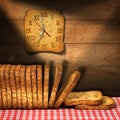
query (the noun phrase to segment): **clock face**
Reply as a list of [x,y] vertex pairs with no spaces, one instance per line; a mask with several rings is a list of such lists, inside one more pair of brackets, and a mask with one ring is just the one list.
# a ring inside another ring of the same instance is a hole
[[64,18],[60,11],[46,10],[47,9],[41,10],[36,10],[32,9],[34,10],[29,10],[26,12],[25,21],[25,26],[26,44],[26,51],[31,52],[45,51],[54,52],[58,53],[63,51],[64,49],[63,37],[64,35]]

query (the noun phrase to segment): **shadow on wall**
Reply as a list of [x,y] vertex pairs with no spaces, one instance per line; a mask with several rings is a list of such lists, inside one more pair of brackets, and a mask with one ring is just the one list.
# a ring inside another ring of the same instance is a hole
[[[24,49],[24,45],[25,39],[23,35],[21,35],[20,31],[16,28],[15,23],[17,21],[18,23],[22,21],[17,20],[13,20],[9,19],[9,17],[8,17],[6,12],[2,9],[0,7],[0,63],[3,64],[1,63],[8,64],[6,63],[15,64],[34,64],[34,63],[38,64],[42,64],[46,63],[41,59],[43,58],[39,58],[40,60],[38,63],[37,57],[32,54],[31,55],[26,53]],[[32,55],[32,60],[31,58]]]

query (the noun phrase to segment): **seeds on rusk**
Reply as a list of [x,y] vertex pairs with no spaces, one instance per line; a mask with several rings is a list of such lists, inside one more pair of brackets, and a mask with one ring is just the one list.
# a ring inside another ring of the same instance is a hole
[[54,103],[57,92],[58,88],[62,75],[62,68],[63,70],[62,65],[61,66],[60,64],[56,66],[54,78],[53,83],[52,89],[49,102],[49,108],[53,108]]
[[69,78],[65,83],[60,89],[57,94],[54,106],[54,108],[56,108],[60,107],[60,106],[63,102],[67,96],[72,90],[75,86],[80,78],[81,74],[79,71],[74,71],[70,76]]
[[49,76],[50,72],[49,74],[50,70],[50,66],[49,65],[45,65],[44,68],[44,86],[43,90],[44,88],[43,93],[43,108],[48,108],[48,104],[49,94]]
[[6,86],[5,73],[5,66],[7,65],[1,65],[0,70],[0,81],[1,79],[0,83],[1,81],[1,85],[2,99],[3,109],[7,109],[8,108],[7,103],[7,93]]
[[[1,81],[2,79],[1,79],[1,75],[0,75],[0,109],[2,109],[2,105],[4,104],[2,103],[2,88],[1,87],[3,87],[1,86]],[[1,67],[1,64],[0,64],[0,67]],[[0,70],[0,71],[2,71]],[[0,73],[1,74],[1,72]],[[0,69],[1,69],[1,68]]]
[[16,82],[17,96],[17,108],[22,108],[22,98],[21,93],[22,95],[21,91],[21,87],[20,74],[21,65],[16,65],[15,70],[15,76]]
[[97,105],[101,103],[103,99],[103,96],[101,91],[95,90],[91,90],[93,91],[88,91],[74,92],[70,92],[66,98],[65,97],[64,103],[63,101],[64,106],[71,106],[80,104],[93,105]]
[[16,85],[15,72],[15,65],[12,65],[10,71],[10,81],[12,93],[12,99],[13,103],[12,101],[12,106],[13,108],[17,108],[17,92]]
[[10,78],[10,71],[11,65],[9,64],[7,64],[5,68],[5,78],[6,82],[7,96],[7,101],[8,109],[12,108],[12,89],[11,91],[12,87],[11,89]]
[[31,65],[27,65],[26,68],[26,83],[27,97],[28,105],[28,109],[32,109],[33,107],[32,94],[32,90],[31,77]]
[[32,65],[31,68],[32,66],[31,72],[32,78],[31,76],[32,80],[31,78],[32,84],[32,91],[33,105],[33,109],[37,108],[38,104],[37,103],[37,83],[36,78],[37,80],[36,75],[36,65]]
[[42,65],[37,65],[37,86],[38,98],[37,97],[38,103],[38,108],[42,108],[43,98],[42,93],[43,95],[43,91],[42,87],[43,89],[42,80]]
[[22,100],[21,98],[22,102],[22,108],[26,109],[27,107],[27,100],[26,87],[26,77],[25,79],[26,66],[24,65],[22,65],[20,71],[20,75],[21,89],[21,94]]
[[107,96],[103,96],[103,100],[101,104],[97,105],[84,105],[86,104],[82,105],[76,105],[75,108],[78,109],[83,109],[86,110],[84,109],[91,110],[107,110],[115,107],[116,104],[115,103],[114,99],[111,97]]

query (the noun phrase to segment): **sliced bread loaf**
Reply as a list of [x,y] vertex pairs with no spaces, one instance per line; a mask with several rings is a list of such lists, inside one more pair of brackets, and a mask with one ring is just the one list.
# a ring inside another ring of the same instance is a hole
[[103,96],[103,100],[101,104],[97,105],[76,105],[75,108],[78,109],[86,109],[99,110],[105,110],[110,109],[114,107],[115,107],[115,102],[113,98],[112,100],[112,98],[107,96]]
[[93,105],[97,105],[101,103],[103,98],[102,93],[101,91],[86,91],[82,92],[73,92],[69,93],[69,94],[64,101],[63,105],[64,104],[66,106],[71,106],[80,104]]

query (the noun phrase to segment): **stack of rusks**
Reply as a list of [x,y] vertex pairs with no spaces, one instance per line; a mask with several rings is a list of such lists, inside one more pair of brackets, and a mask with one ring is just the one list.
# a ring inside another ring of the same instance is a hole
[[45,109],[50,108],[69,107],[73,107],[77,109],[110,109],[114,107],[115,107],[115,103],[114,99],[108,96],[104,96],[101,91],[97,90],[86,91],[74,92],[72,91],[80,79],[81,75],[81,72],[77,70],[74,71],[64,83],[61,87],[59,85],[62,77],[63,69],[63,65],[59,64],[55,66],[54,79],[52,80],[51,87],[51,91],[50,89],[50,85],[49,85],[51,81],[50,78],[50,66],[48,65],[20,65],[2,64],[4,65],[0,65],[0,109],[40,109],[44,108]]

